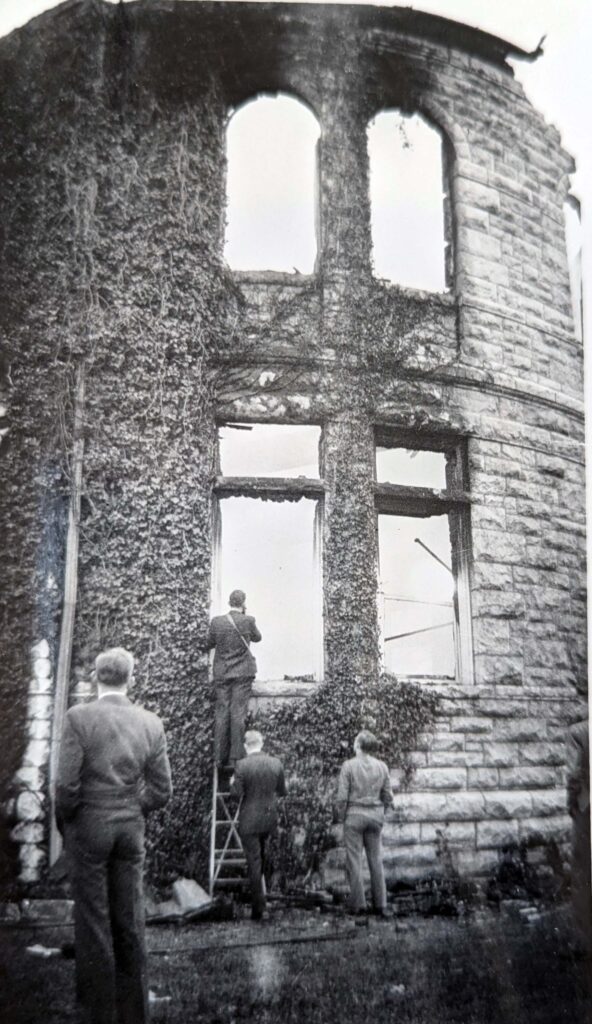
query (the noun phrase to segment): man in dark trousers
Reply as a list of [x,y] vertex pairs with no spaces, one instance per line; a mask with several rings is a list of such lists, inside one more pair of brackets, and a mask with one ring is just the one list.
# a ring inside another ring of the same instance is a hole
[[215,721],[215,757],[218,767],[232,766],[245,755],[243,743],[246,713],[256,671],[256,661],[250,650],[250,642],[259,642],[262,638],[253,617],[246,614],[246,594],[240,590],[234,590],[230,595],[229,601],[230,609],[228,614],[214,617],[210,625],[207,640],[207,649],[215,648],[213,667],[213,676],[216,694]]
[[572,902],[577,941],[576,955],[587,958],[592,958],[592,893],[590,815],[590,755],[588,710],[579,720],[570,727],[567,738],[567,798],[568,810],[572,820],[571,879]]
[[172,791],[163,724],[156,715],[131,703],[125,692],[133,673],[134,657],[122,648],[113,648],[99,655],[94,666],[99,698],[87,704],[74,706],[68,711],[61,746],[56,792],[56,816],[64,838],[74,899],[77,995],[89,1024],[145,1024],[148,1019],[143,890],[144,814],[167,803]]
[[245,735],[246,757],[237,762],[230,793],[241,800],[238,823],[238,830],[246,857],[251,890],[252,920],[263,921],[266,907],[264,880],[266,873],[266,841],[277,826],[277,797],[285,797],[286,791],[283,768],[279,759],[262,752],[263,740],[261,733],[250,729]]

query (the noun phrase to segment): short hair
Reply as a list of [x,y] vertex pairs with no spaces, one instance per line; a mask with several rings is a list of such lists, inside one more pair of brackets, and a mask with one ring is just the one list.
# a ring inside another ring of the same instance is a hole
[[373,753],[377,751],[379,747],[379,742],[373,733],[368,730],[361,730],[356,737],[355,742],[364,753]]
[[244,738],[244,743],[246,747],[263,746],[263,737],[261,733],[257,730],[246,730]]
[[239,589],[234,589],[231,593],[229,597],[229,605],[232,607],[236,607],[240,608],[245,604],[246,598],[246,593]]
[[134,658],[132,654],[123,648],[112,648],[99,654],[95,662],[95,670],[97,682],[103,685],[117,688],[126,686],[132,674],[134,666]]

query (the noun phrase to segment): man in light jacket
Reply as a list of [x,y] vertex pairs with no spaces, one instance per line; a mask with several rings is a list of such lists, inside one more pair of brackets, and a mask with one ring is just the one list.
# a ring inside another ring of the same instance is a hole
[[356,737],[354,743],[355,757],[344,763],[340,773],[337,796],[337,819],[343,823],[343,836],[346,858],[346,867],[350,889],[350,911],[353,915],[366,913],[366,901],[363,880],[363,858],[364,850],[368,862],[374,911],[380,916],[388,917],[385,882],[382,860],[381,837],[385,811],[394,805],[388,766],[373,755],[378,747],[378,742],[372,733],[364,729]]
[[72,707],[67,714],[61,746],[56,791],[56,817],[64,838],[74,899],[77,996],[88,1024],[145,1024],[148,1020],[143,888],[144,815],[168,803],[172,790],[163,724],[156,715],[132,703],[125,693],[133,673],[134,657],[121,647],[100,653],[94,665],[99,699]]

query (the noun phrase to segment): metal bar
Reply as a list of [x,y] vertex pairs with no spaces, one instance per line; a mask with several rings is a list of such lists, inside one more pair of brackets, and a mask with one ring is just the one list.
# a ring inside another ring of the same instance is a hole
[[415,543],[419,544],[424,550],[428,553],[452,575],[453,575],[452,568],[440,558],[425,544],[418,538],[415,538]]
[[445,623],[395,635],[385,638],[384,642],[395,640],[415,635],[420,634],[454,625],[453,621]]

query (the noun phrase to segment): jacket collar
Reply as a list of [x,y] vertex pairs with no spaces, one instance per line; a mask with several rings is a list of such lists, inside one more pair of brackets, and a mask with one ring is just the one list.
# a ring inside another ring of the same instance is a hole
[[101,702],[104,701],[108,703],[122,704],[124,705],[131,704],[129,697],[122,693],[108,692],[96,699]]

